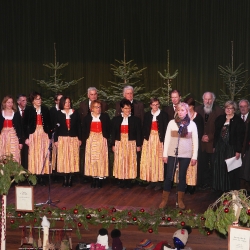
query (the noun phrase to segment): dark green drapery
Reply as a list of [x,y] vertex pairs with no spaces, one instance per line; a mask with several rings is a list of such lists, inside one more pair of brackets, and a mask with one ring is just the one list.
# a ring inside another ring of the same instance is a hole
[[227,66],[231,61],[231,41],[234,41],[234,63],[237,67],[242,61],[246,69],[250,69],[250,51],[249,47],[250,29],[250,0],[70,0],[52,0],[48,1],[34,0],[4,0],[0,5],[1,36],[0,49],[0,60],[1,72],[0,76],[1,98],[6,94],[15,95],[20,92],[28,93],[33,90],[43,91],[32,79],[46,79],[51,72],[42,66],[43,63],[54,62],[54,41],[57,48],[57,60],[61,63],[70,62],[63,72],[65,80],[72,80],[85,76],[83,80],[68,91],[68,95],[75,98],[80,94],[84,94],[88,86],[94,86],[98,88],[100,84],[109,85],[108,81],[114,79],[109,65],[116,59],[123,60],[123,39],[126,39],[126,60],[133,59],[139,68],[147,67],[143,74],[143,82],[147,90],[152,90],[163,85],[163,81],[156,72],[167,68],[167,50],[170,49],[170,74],[179,69],[179,75],[173,82],[173,88],[179,88],[183,94],[192,92],[199,101],[203,92],[209,90],[214,91],[216,95],[220,95],[220,88],[223,88],[221,76],[219,76],[218,65]]

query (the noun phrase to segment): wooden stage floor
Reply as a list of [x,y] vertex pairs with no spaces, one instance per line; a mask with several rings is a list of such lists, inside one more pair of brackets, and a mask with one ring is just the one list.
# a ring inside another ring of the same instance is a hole
[[[58,207],[72,208],[77,204],[81,204],[85,207],[89,208],[108,207],[114,207],[118,209],[142,208],[146,209],[157,208],[161,200],[162,191],[146,190],[144,186],[135,185],[130,189],[122,189],[117,186],[113,180],[106,180],[102,189],[94,189],[90,187],[90,183],[82,183],[80,179],[76,176],[73,183],[73,187],[62,188],[62,181],[56,183],[52,183],[51,188],[51,200],[60,200]],[[159,232],[150,234],[139,231],[137,227],[131,225],[126,228],[121,229],[122,235],[121,239],[126,249],[134,249],[139,242],[144,239],[149,239],[155,244],[166,239],[172,245],[172,236],[177,228],[160,227]],[[223,239],[214,233],[209,236],[205,236],[199,233],[195,228],[189,236],[187,246],[194,250],[199,249],[208,250],[227,250],[227,239]],[[219,197],[218,193],[210,191],[197,191],[192,195],[186,194],[184,199],[187,209],[191,209],[195,213],[203,213],[211,203],[213,203]],[[102,225],[94,226],[91,225],[88,230],[81,229],[82,239],[79,241],[75,234],[72,235],[74,247],[79,242],[95,242],[99,230]],[[11,230],[7,221],[7,250],[18,249],[20,245],[21,233],[20,229]],[[48,186],[41,186],[37,185],[34,188],[35,203],[46,202],[48,199]],[[7,199],[8,204],[15,204],[15,189],[13,185],[10,190]],[[168,206],[174,209],[176,200],[175,188],[173,188],[169,200]],[[112,240],[109,235],[109,243],[111,246]],[[113,229],[108,228],[109,232]]]

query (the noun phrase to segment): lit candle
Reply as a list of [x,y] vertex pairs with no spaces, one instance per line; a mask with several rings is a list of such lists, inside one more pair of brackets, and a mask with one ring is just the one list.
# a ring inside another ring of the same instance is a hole
[[48,248],[47,249],[47,245],[49,242],[49,233],[50,223],[45,215],[44,217],[43,215],[43,219],[41,224],[43,228],[43,250],[47,250]]

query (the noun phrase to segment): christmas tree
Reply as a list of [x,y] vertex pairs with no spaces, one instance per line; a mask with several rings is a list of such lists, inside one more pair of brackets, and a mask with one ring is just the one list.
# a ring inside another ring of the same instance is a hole
[[[55,57],[54,63],[44,64],[42,65],[52,70],[55,74],[51,75],[49,80],[38,80],[34,79],[37,83],[39,85],[45,88],[50,92],[50,96],[47,98],[43,98],[43,104],[49,107],[53,106],[54,104],[54,98],[55,94],[59,93],[63,93],[64,90],[67,89],[72,86],[78,84],[78,82],[84,78],[84,77],[74,80],[67,82],[66,82],[61,79],[62,75],[62,74],[57,72],[68,66],[68,63],[64,63],[60,64],[57,62],[56,55],[56,45],[54,42],[54,53],[55,51],[54,59]],[[81,96],[78,100],[74,102],[74,106],[78,106],[81,101],[85,99],[85,97]]]
[[226,89],[225,91],[221,89],[222,94],[221,94],[217,100],[217,101],[221,107],[224,107],[225,102],[229,100],[237,102],[241,99],[246,99],[249,94],[245,95],[246,92],[249,85],[248,80],[249,82],[249,77],[245,82],[245,73],[249,70],[244,70],[243,66],[242,68],[243,63],[242,63],[235,69],[234,70],[233,57],[233,41],[231,42],[232,46],[232,60],[231,65],[225,67],[225,68],[219,65],[218,68],[225,84],[226,85]]

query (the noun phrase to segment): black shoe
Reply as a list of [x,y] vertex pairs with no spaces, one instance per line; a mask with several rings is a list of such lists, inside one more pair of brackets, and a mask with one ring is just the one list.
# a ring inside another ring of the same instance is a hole
[[91,188],[96,188],[96,178],[92,178]]
[[45,182],[44,181],[43,177],[39,177],[38,179],[38,183],[42,186],[46,186]]
[[119,188],[123,188],[127,185],[126,184],[125,180],[120,180]]
[[72,175],[70,175],[69,178],[68,183],[68,187],[72,187]]
[[162,182],[158,182],[155,187],[154,190],[157,191],[163,189],[163,183]]
[[152,182],[147,186],[144,188],[148,190],[151,189],[152,189],[156,187],[156,183],[154,182]]
[[186,192],[187,193],[192,194],[190,195],[194,194],[196,186],[195,188],[195,186],[187,185]]
[[132,184],[132,183],[130,179],[129,179],[127,180],[126,181],[126,187],[127,189],[131,189],[133,187]]
[[103,184],[103,179],[97,179],[97,186],[98,188],[102,188]]
[[62,186],[65,187],[69,186],[68,185],[68,176],[66,175],[64,175],[64,178]]

